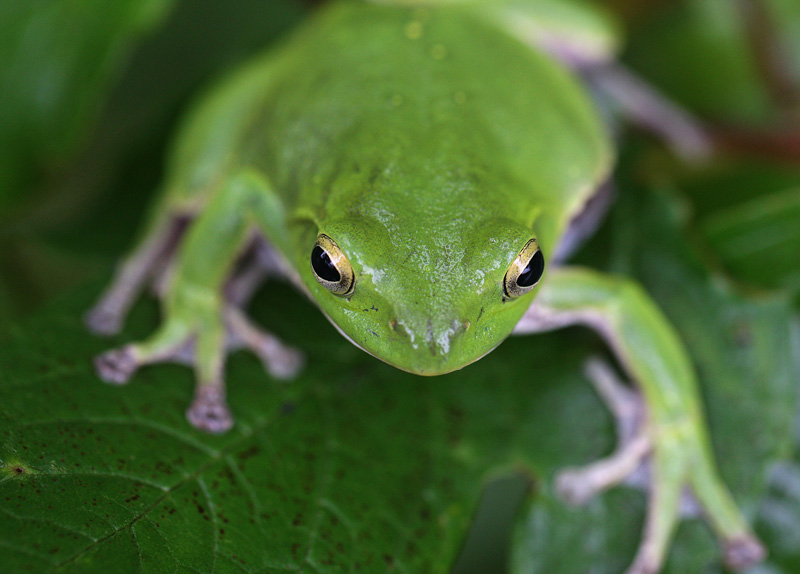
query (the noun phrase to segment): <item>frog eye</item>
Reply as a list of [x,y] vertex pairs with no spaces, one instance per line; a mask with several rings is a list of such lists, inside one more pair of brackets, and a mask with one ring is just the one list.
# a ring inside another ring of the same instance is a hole
[[351,265],[347,258],[337,244],[328,235],[320,234],[312,251],[311,258],[311,266],[317,281],[324,287],[333,293],[340,296],[346,296],[352,293],[355,282],[355,276]]
[[504,293],[508,299],[517,298],[531,291],[539,281],[544,271],[544,260],[536,239],[531,239],[525,245],[507,270],[504,280]]

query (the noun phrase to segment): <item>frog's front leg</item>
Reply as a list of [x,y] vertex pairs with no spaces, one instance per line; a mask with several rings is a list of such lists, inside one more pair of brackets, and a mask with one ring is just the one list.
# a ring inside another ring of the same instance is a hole
[[687,355],[676,333],[646,293],[635,282],[584,269],[566,267],[551,269],[534,303],[514,330],[519,334],[545,331],[569,325],[582,324],[597,330],[607,341],[621,365],[640,390],[644,412],[631,407],[636,401],[622,389],[603,378],[605,373],[599,372],[599,390],[621,420],[620,427],[634,430],[610,457],[578,471],[572,470],[561,476],[558,485],[578,500],[625,480],[648,458],[649,468],[649,503],[643,539],[628,574],[652,574],[660,570],[681,511],[681,499],[685,491],[691,491],[720,540],[729,566],[739,568],[761,561],[765,550],[754,536],[716,471],[703,417],[695,376]]
[[258,355],[273,376],[287,378],[295,375],[302,363],[299,353],[285,346],[275,337],[252,324],[237,305],[230,301],[225,292],[224,287],[238,256],[249,242],[269,208],[269,192],[258,178],[249,174],[237,177],[218,190],[198,218],[192,223],[180,248],[167,286],[163,295],[163,321],[156,333],[147,340],[104,353],[95,360],[100,377],[111,383],[125,383],[141,365],[165,361],[188,362],[194,366],[197,382],[194,401],[187,412],[187,418],[197,427],[210,432],[225,432],[234,423],[225,400],[224,364],[227,351],[232,348],[248,347]]

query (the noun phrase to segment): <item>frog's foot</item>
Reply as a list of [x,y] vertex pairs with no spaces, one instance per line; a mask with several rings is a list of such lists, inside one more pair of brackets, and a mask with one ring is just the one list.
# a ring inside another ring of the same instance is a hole
[[154,351],[143,345],[129,344],[119,348],[107,351],[95,357],[94,361],[95,369],[99,377],[105,382],[116,385],[126,384],[137,370],[144,365],[165,362],[172,362],[191,365],[195,362],[194,342],[192,337],[187,337],[186,339],[168,348],[159,348]]
[[301,352],[284,344],[274,335],[258,327],[249,320],[240,308],[231,305],[226,308],[225,316],[228,329],[228,348],[237,348],[246,347],[256,354],[261,360],[266,371],[272,376],[278,379],[285,380],[294,378],[304,365],[304,357]]
[[117,384],[125,383],[137,369],[145,365],[163,362],[174,362],[190,365],[194,368],[197,382],[194,399],[186,413],[189,422],[205,432],[220,433],[232,428],[233,420],[225,400],[225,385],[223,374],[226,351],[226,333],[221,314],[213,311],[213,305],[206,309],[192,308],[179,315],[167,313],[167,317],[156,332],[147,340],[106,352],[96,358],[94,363],[102,380]]
[[130,378],[139,366],[139,362],[136,356],[135,349],[129,345],[117,349],[113,349],[97,356],[94,361],[96,370],[100,378],[104,381],[111,384],[120,385],[127,383]]
[[210,433],[219,434],[228,431],[233,425],[233,418],[225,398],[224,383],[220,382],[215,384],[198,386],[195,393],[195,398],[186,412],[187,418],[192,425],[199,429]]
[[756,539],[752,536],[744,536],[725,541],[723,546],[725,563],[730,567],[734,569],[740,569],[747,568],[764,560],[766,556],[766,551],[763,545]]
[[565,469],[556,476],[556,490],[563,499],[571,504],[580,505],[585,503],[595,495],[619,483],[624,482],[635,473],[641,467],[652,446],[647,436],[640,436],[628,444],[617,449],[614,454],[609,457],[578,469]]
[[[305,360],[303,353],[281,342],[279,338],[257,326],[249,320],[241,309],[233,306],[227,306],[225,312],[225,321],[227,329],[225,348],[228,352],[244,348],[248,349],[258,356],[267,372],[276,379],[286,380],[294,378],[304,366]],[[131,376],[143,365],[164,362],[172,362],[192,366],[196,361],[195,345],[192,336],[182,340],[172,341],[168,344],[128,345],[107,351],[97,356],[94,361],[96,370],[101,379],[109,383],[121,385],[127,383]]]
[[89,330],[94,333],[102,335],[112,335],[117,333],[121,330],[123,315],[118,309],[117,305],[98,305],[85,314],[84,321]]
[[648,419],[646,402],[618,379],[611,368],[601,361],[591,360],[587,366],[587,374],[615,416],[620,444],[611,456],[579,469],[566,469],[556,479],[556,489],[569,502],[582,503],[598,493],[620,483],[644,485],[650,493],[643,537],[635,558],[626,574],[655,574],[660,572],[672,534],[682,515],[697,515],[699,507],[719,537],[727,566],[734,568],[743,568],[761,561],[765,555],[764,548],[750,532],[731,497],[713,468],[704,437],[697,422],[688,419],[658,426]]
[[151,338],[141,343],[128,345],[108,351],[95,358],[95,365],[98,375],[109,384],[125,384],[140,366],[163,362],[175,362],[191,366],[196,370],[198,383],[193,403],[187,411],[187,417],[194,426],[207,432],[218,433],[227,431],[234,422],[225,400],[225,385],[223,375],[223,367],[227,353],[240,348],[248,348],[260,358],[266,369],[274,378],[289,379],[295,376],[303,366],[304,360],[300,352],[282,343],[278,338],[254,325],[237,306],[225,305],[221,319],[199,315],[189,320],[168,319]]

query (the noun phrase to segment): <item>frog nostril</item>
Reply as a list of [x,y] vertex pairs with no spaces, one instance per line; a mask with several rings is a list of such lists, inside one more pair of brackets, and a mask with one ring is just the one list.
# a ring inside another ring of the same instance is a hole
[[451,336],[457,335],[465,331],[469,328],[470,324],[469,320],[461,321],[457,319],[454,319],[451,324]]

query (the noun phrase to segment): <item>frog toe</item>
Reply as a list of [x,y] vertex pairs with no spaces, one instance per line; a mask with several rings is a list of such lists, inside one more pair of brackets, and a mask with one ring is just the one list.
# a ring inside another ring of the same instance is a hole
[[265,363],[265,367],[271,376],[277,379],[284,380],[290,380],[296,377],[305,364],[305,356],[299,351],[289,347],[283,346],[274,352],[270,361]]
[[187,418],[192,425],[201,430],[215,434],[220,434],[228,431],[233,425],[233,418],[222,391],[218,388],[199,387],[192,403],[186,412]]
[[127,383],[130,378],[138,368],[140,364],[136,357],[132,346],[128,345],[118,349],[114,349],[97,356],[94,360],[95,369],[99,377],[104,381],[111,384],[120,385]]
[[566,470],[559,473],[556,479],[555,487],[557,493],[562,500],[572,505],[582,505],[586,503],[597,493],[597,489],[591,484],[577,471]]
[[628,570],[626,570],[625,574],[659,574],[660,570],[660,564],[642,563],[635,563],[630,566]]
[[226,310],[226,323],[228,331],[228,345],[233,348],[242,347],[248,348],[257,355],[262,362],[266,371],[273,377],[277,379],[286,380],[294,378],[305,364],[305,357],[300,351],[284,344],[280,339],[271,333],[262,329],[250,321],[241,309],[230,304]]
[[641,475],[648,461],[648,456],[652,448],[651,441],[643,429],[632,441],[621,441],[619,447],[610,456],[580,468],[562,470],[556,477],[556,489],[559,495],[568,503],[578,505],[583,504],[597,494],[620,483],[629,482],[631,478]]
[[122,327],[122,315],[115,310],[110,309],[103,305],[98,305],[84,315],[84,322],[87,328],[92,332],[99,335],[108,336],[118,334]]
[[724,541],[724,557],[726,565],[733,569],[741,569],[750,567],[764,560],[767,554],[763,544],[753,536],[749,535],[744,535]]

